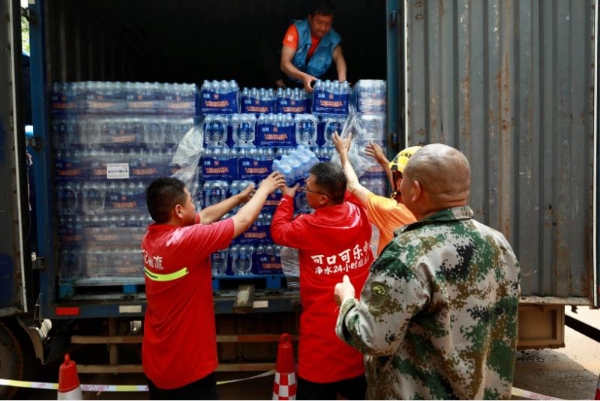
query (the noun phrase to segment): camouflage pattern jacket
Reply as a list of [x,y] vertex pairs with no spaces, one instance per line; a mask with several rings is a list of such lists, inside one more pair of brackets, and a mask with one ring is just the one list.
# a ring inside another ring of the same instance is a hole
[[508,242],[502,234],[474,220],[472,210],[466,206],[443,210],[425,219],[396,230],[396,235],[373,264],[359,300],[347,299],[341,306],[336,327],[337,336],[364,353],[368,384],[368,399],[509,399],[511,395],[517,334],[517,310],[520,293],[520,271],[518,262]]

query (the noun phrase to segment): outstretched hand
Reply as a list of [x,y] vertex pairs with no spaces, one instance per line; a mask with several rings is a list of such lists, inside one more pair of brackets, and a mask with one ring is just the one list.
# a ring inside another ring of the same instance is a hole
[[281,188],[282,195],[285,196],[287,196],[286,195],[291,197],[294,198],[296,193],[300,186],[301,185],[297,184],[292,187],[289,187],[285,185]]
[[366,155],[374,158],[377,163],[384,166],[389,164],[389,161],[385,155],[382,149],[378,144],[371,142],[365,146],[365,153]]
[[347,298],[355,298],[355,290],[348,276],[344,274],[342,282],[335,285],[334,291],[334,295],[336,303],[339,307]]
[[347,156],[349,152],[351,144],[352,137],[352,133],[347,136],[349,137],[343,138],[335,131],[332,136],[332,139],[334,143],[336,150],[340,156]]
[[274,192],[277,188],[281,188],[285,187],[285,178],[279,171],[273,172],[260,183],[260,189],[265,189],[270,194]]
[[245,203],[249,201],[254,193],[255,185],[254,183],[251,183],[243,190],[237,195],[238,197],[238,203]]
[[311,75],[306,74],[302,79],[303,83],[304,89],[307,93],[312,93],[314,89],[313,87],[316,82],[317,78]]

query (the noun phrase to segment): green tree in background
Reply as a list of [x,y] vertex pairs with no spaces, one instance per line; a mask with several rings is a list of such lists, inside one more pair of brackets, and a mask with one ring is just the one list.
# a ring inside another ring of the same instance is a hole
[[29,32],[29,23],[26,18],[22,16],[21,19],[22,42],[22,49],[28,53],[30,53]]

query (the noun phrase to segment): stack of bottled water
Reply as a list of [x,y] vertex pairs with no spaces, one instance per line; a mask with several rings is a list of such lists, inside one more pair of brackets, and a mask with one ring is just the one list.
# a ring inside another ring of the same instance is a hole
[[[376,102],[385,98],[385,81],[381,97],[381,83],[373,84],[359,83],[362,93],[353,97],[348,82],[318,81],[312,96],[298,88],[290,89],[245,88],[240,92],[235,81],[205,81],[201,88],[200,105],[202,110],[205,148],[202,161],[201,207],[213,205],[230,196],[238,194],[253,182],[255,186],[275,169],[285,175],[287,185],[291,186],[308,176],[310,168],[317,162],[331,160],[336,151],[331,137],[334,132],[342,133],[346,126],[352,101],[361,100],[358,118],[365,134],[358,139],[362,148],[371,140],[383,145],[385,135],[385,109],[375,107]],[[234,240],[229,248],[212,255],[214,276],[247,276],[261,274],[281,274],[280,247],[272,243],[270,236],[270,218],[279,201],[281,194],[278,190],[266,202],[262,212],[250,229]],[[361,183],[378,194],[385,194],[385,183],[383,171],[369,172],[361,178]],[[311,211],[304,193],[296,194],[295,206],[296,212],[307,213]],[[61,135],[68,137],[70,130],[68,126],[60,126]],[[66,208],[72,207],[67,191],[64,202]],[[366,93],[376,93],[369,98]]]
[[296,146],[295,139],[295,126],[294,117],[290,114],[278,113],[276,114],[262,114],[258,117],[256,130],[257,134],[256,143],[258,146],[285,147]]
[[241,96],[241,113],[252,113],[256,115],[274,113],[276,112],[276,96],[275,91],[271,88],[266,89],[264,88],[243,88]]
[[298,88],[278,88],[276,96],[276,112],[286,114],[297,114],[310,113],[311,96],[302,89]]
[[111,284],[143,283],[142,267],[139,262],[139,250],[131,247],[132,240],[139,244],[150,220],[145,203],[145,190],[150,181],[158,177],[172,174],[179,167],[171,162],[176,147],[186,133],[195,126],[197,88],[195,84],[115,82],[71,82],[53,84],[51,95],[51,128],[55,165],[56,204],[59,238],[61,297],[71,297],[76,286],[104,285],[108,276]]
[[359,80],[353,88],[353,99],[356,112],[362,114],[385,114],[387,110],[386,106],[387,102],[386,86],[386,82],[382,80]]
[[200,91],[200,110],[202,115],[215,114],[232,114],[240,112],[239,102],[240,94],[239,86],[236,81],[232,80],[212,81],[205,80],[202,85]]
[[197,86],[193,84],[137,82],[117,82],[87,81],[85,82],[59,82],[53,84],[50,95],[52,116],[61,118],[80,115],[98,116],[137,115],[169,115],[185,117],[193,117],[197,115]]
[[318,115],[323,115],[330,114],[347,116],[349,112],[350,98],[352,91],[348,82],[333,81],[325,80],[327,81],[317,80],[314,89],[312,99],[312,113]]
[[258,274],[274,274],[272,273],[282,274],[281,267],[281,252],[282,246],[273,244],[264,245],[260,244],[255,249],[255,260],[256,270]]
[[305,146],[300,146],[288,154],[281,157],[281,159],[276,159],[273,161],[272,168],[273,171],[278,171],[285,176],[287,186],[291,186],[299,180],[306,178],[311,167],[315,164],[319,162],[319,160],[316,155]]
[[[354,88],[353,98],[355,102],[355,107],[357,126],[357,130],[356,145],[362,149],[369,143],[375,143],[385,150],[387,129],[386,123],[387,119],[386,112],[386,85],[385,81],[377,80],[359,80],[356,84]],[[365,172],[360,178],[363,185],[378,195],[385,196],[387,179],[382,166],[376,165]]]
[[359,125],[359,133],[361,137],[357,139],[367,142],[374,142],[383,147],[385,146],[387,128],[386,124],[387,120],[386,111],[386,88],[385,81],[377,80],[360,80],[355,84],[353,97],[356,102],[355,110]]

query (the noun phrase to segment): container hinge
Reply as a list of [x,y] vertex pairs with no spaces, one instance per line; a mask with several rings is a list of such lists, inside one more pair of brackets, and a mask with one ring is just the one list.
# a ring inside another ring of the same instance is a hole
[[38,256],[35,252],[31,252],[32,269],[35,270],[42,270],[46,269],[46,258]]
[[32,148],[37,149],[41,149],[43,144],[43,142],[41,138],[33,136],[34,137],[27,137],[26,140],[26,145]]
[[398,15],[397,10],[392,10],[389,16],[388,24],[389,28],[392,28],[396,26],[397,25]]

